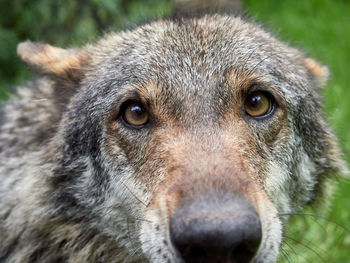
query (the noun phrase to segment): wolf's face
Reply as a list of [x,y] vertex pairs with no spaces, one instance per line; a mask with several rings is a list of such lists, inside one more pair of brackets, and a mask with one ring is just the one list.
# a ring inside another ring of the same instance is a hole
[[282,226],[279,213],[295,211],[312,200],[317,192],[321,191],[321,183],[329,173],[344,168],[333,134],[326,124],[316,91],[327,78],[327,70],[298,51],[281,43],[255,25],[236,18],[213,16],[200,19],[159,22],[144,26],[134,31],[109,36],[97,43],[79,50],[62,50],[45,45],[22,44],[18,52],[25,60],[49,74],[59,83],[56,88],[74,86],[63,113],[55,138],[51,143],[48,158],[54,165],[49,181],[51,189],[50,201],[61,216],[68,220],[81,220],[116,240],[126,260],[140,262],[146,259],[153,262],[276,262],[282,235]]

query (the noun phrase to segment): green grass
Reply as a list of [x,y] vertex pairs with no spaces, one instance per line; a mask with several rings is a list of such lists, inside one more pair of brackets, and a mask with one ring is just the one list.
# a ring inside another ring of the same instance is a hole
[[[348,68],[350,60],[350,1],[332,0],[246,0],[245,4],[249,15],[255,17],[257,21],[263,22],[266,28],[270,28],[277,33],[284,40],[303,49],[312,57],[329,66],[332,74],[331,80],[322,92],[325,97],[325,110],[332,126],[340,138],[341,144],[346,154],[346,161],[350,162],[350,94],[349,90],[350,78],[350,72]],[[350,262],[350,230],[344,230],[341,226],[350,229],[350,181],[340,180],[333,199],[329,212],[319,211],[311,211],[321,214],[330,220],[317,219],[304,216],[294,216],[300,218],[292,220],[291,230],[285,234],[296,240],[290,240],[282,248],[290,256],[282,256],[280,262]]]
[[[350,1],[346,0],[243,0],[249,15],[254,17],[266,27],[277,33],[279,37],[293,45],[301,47],[312,57],[329,66],[332,73],[332,77],[327,86],[322,92],[326,98],[324,106],[332,126],[340,138],[342,146],[346,154],[346,161],[350,161],[350,103],[350,95],[348,91],[350,83],[350,72],[348,68],[350,60]],[[283,246],[283,250],[288,256],[281,256],[281,262],[350,262],[350,232],[345,230],[341,226],[350,229],[350,184],[344,180],[340,180],[333,199],[330,211],[311,211],[321,214],[330,220],[317,219],[304,216],[296,216],[292,221],[290,229],[286,235],[292,238]],[[59,38],[60,33],[56,34],[54,29],[52,38],[46,37],[48,30],[43,22],[44,30],[40,30],[40,25],[37,33],[29,34],[28,30],[35,29],[24,19],[30,19],[30,12],[19,6],[13,6],[13,12],[0,28],[1,71],[0,78],[0,101],[7,98],[9,84],[18,84],[28,77],[28,72],[15,56],[15,46],[17,42],[33,36],[38,39],[56,44],[64,43],[66,45],[69,40]],[[157,14],[169,13],[169,1],[153,0],[151,5],[145,4],[140,0],[133,0],[122,9],[129,14],[118,21],[112,21],[111,25],[129,25],[126,21],[133,23],[144,20]],[[90,20],[89,24],[84,22],[82,27],[77,26],[75,33],[66,34],[66,38],[73,37],[71,43],[79,43],[96,37],[97,31]],[[118,15],[113,15],[116,7],[120,8],[122,1],[102,0],[97,0],[92,3],[100,3],[98,8],[100,20],[105,23]],[[58,15],[70,17],[63,6]],[[70,28],[63,27],[60,32],[70,32]],[[18,29],[17,34],[10,30],[10,26]],[[7,5],[6,0],[2,0],[1,5]],[[15,21],[22,21],[22,24],[15,24]],[[46,22],[50,20],[50,15],[47,16]],[[89,19],[89,15],[85,15],[85,19]],[[36,19],[33,24],[40,23]],[[16,2],[7,1],[12,5]],[[62,18],[67,24],[71,23]],[[21,17],[15,16],[21,13]]]

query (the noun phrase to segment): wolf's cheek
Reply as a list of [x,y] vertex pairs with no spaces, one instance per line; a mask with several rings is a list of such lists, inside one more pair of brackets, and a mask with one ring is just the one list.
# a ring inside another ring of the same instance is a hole
[[289,164],[295,166],[291,170],[287,163],[283,163],[274,161],[270,161],[268,166],[269,170],[264,181],[264,187],[268,195],[275,205],[279,212],[286,212],[299,210],[304,205],[312,198],[313,190],[317,179],[314,175],[315,170],[315,165],[304,151],[298,154],[297,161]]

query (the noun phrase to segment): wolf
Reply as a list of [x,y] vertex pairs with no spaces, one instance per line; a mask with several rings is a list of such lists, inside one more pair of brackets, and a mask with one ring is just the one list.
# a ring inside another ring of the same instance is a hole
[[207,15],[197,18],[165,19],[147,24],[130,31],[109,34],[98,41],[79,48],[64,49],[41,43],[25,42],[18,45],[18,55],[38,73],[39,77],[18,88],[16,94],[4,104],[0,136],[0,263],[46,262],[166,262],[170,263],[185,262],[240,262],[269,263],[277,261],[287,218],[281,215],[295,212],[321,198],[335,174],[347,174],[347,169],[337,139],[328,124],[322,108],[319,91],[329,77],[328,69],[296,48],[286,45],[257,24],[236,16],[222,15]]

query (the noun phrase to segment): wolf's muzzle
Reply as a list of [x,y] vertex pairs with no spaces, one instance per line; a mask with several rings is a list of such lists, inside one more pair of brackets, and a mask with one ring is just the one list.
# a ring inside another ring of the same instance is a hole
[[200,197],[194,200],[187,200],[176,210],[170,222],[170,232],[171,240],[185,262],[198,263],[214,262],[215,263],[233,263],[237,262],[242,263],[251,261],[256,253],[260,244],[262,236],[261,226],[258,214],[250,203],[245,199],[227,194],[221,194],[219,195]]

